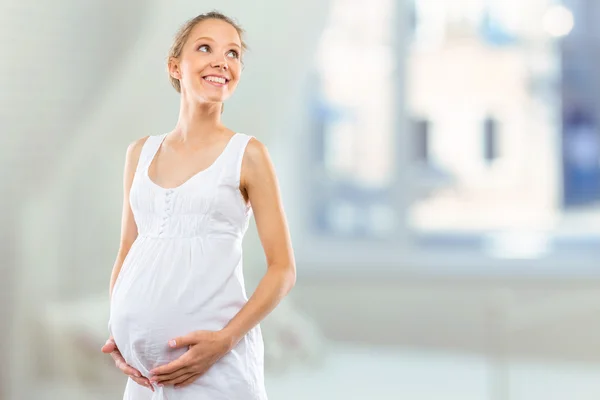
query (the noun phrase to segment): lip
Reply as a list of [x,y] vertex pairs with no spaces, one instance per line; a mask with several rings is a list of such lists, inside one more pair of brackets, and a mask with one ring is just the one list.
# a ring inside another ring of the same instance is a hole
[[[211,74],[202,77],[203,81],[207,82],[207,83],[217,87],[222,87],[227,85],[230,80],[230,79],[225,76],[221,75]],[[225,83],[223,84],[207,80],[208,77],[213,77],[225,79]]]

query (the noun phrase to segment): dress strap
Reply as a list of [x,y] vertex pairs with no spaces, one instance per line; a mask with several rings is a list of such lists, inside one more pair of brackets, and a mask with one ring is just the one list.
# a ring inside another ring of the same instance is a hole
[[167,136],[167,132],[159,135],[152,135],[148,137],[143,146],[140,155],[136,170],[136,172],[143,171],[148,168],[150,164],[154,158],[166,136]]
[[232,138],[232,142],[230,146],[228,157],[229,175],[232,182],[235,186],[239,186],[241,177],[241,171],[244,153],[249,142],[253,137],[249,135],[238,133]]

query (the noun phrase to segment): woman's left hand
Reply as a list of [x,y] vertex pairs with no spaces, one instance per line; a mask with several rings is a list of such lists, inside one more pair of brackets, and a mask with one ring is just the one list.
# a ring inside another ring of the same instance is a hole
[[160,385],[173,385],[177,387],[189,385],[207,371],[210,367],[231,350],[232,346],[232,342],[230,338],[221,331],[197,331],[184,336],[169,341],[169,346],[174,349],[181,348],[188,346],[189,350],[179,358],[165,365],[156,368],[150,371],[152,375],[150,382]]

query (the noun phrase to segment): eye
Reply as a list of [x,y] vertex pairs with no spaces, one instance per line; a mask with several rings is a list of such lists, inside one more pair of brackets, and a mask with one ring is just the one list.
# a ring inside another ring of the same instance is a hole
[[237,59],[239,58],[239,53],[235,50],[230,50],[227,54],[227,56],[232,58]]
[[210,51],[210,47],[207,45],[203,44],[198,47],[198,51],[206,52]]

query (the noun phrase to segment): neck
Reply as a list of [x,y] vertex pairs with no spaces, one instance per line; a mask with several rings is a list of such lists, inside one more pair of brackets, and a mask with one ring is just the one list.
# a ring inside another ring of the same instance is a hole
[[224,129],[221,118],[222,103],[204,102],[199,102],[188,98],[182,92],[180,104],[180,109],[178,121],[174,131],[183,140],[203,141],[208,139],[218,132]]

